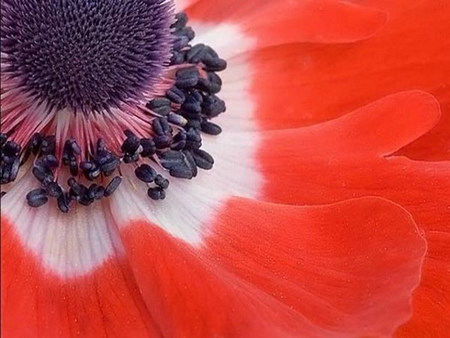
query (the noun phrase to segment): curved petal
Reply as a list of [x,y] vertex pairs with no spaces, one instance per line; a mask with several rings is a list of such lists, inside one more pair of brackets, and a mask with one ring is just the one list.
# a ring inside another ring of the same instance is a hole
[[327,206],[303,207],[272,204],[237,198],[225,202],[217,211],[213,222],[204,229],[201,242],[193,246],[172,237],[147,221],[144,215],[121,225],[121,235],[132,267],[148,308],[161,325],[163,336],[221,336],[308,337],[379,336],[389,335],[410,316],[410,295],[419,280],[425,244],[409,214],[399,207],[385,200],[377,198],[358,199]]
[[403,149],[401,153],[415,159],[438,160],[450,160],[450,61],[450,44],[444,33],[450,30],[450,6],[444,1],[433,1],[421,0],[412,2],[406,0],[392,1],[368,0],[357,3],[362,5],[376,7],[389,13],[389,20],[385,27],[373,37],[365,41],[349,44],[293,44],[252,52],[242,58],[253,72],[250,86],[254,94],[261,126],[267,129],[282,128],[291,128],[308,125],[332,119],[345,114],[386,95],[405,90],[420,89],[432,93],[441,104],[443,116],[438,126],[412,144]]
[[[254,40],[255,44],[246,46],[245,50],[295,42],[341,43],[358,41],[370,37],[383,27],[386,22],[386,13],[378,10],[343,1],[331,0],[314,0],[278,1],[252,0],[243,2],[236,0],[216,0],[212,6],[209,0],[201,0],[189,9],[188,14],[194,21],[193,26],[208,24],[213,31],[222,25],[237,25],[242,33],[250,40]],[[220,34],[220,30],[216,30],[215,41],[220,42],[224,37]],[[235,50],[235,54],[242,52],[244,48]],[[234,40],[232,44],[238,42]]]
[[[222,202],[232,196],[241,196],[249,198],[258,198],[264,183],[259,173],[254,170],[257,165],[256,159],[255,136],[242,134],[237,136],[232,132],[225,129],[219,137],[203,137],[203,148],[215,158],[213,170],[198,170],[198,176],[191,180],[171,178],[165,201],[154,201],[147,197],[148,186],[136,178],[133,170],[124,167],[123,173],[126,178],[122,182],[121,187],[111,197],[112,212],[118,223],[123,224],[130,219],[140,218],[144,215],[146,219],[160,227],[173,236],[181,239],[192,244],[199,243],[205,226],[210,221]],[[148,161],[149,166],[154,166],[154,162]]]
[[1,231],[1,286],[2,332],[5,336],[16,337],[107,337],[115,336],[126,337],[159,336],[158,331],[143,302],[120,243],[115,225],[106,209],[100,205],[89,208],[78,207],[69,214],[62,214],[52,202],[38,209],[27,206],[24,195],[33,187],[33,179],[29,172],[2,198]]
[[338,119],[328,122],[308,127],[283,131],[262,133],[263,139],[270,140],[276,148],[278,142],[283,143],[287,141],[286,136],[298,137],[299,141],[290,144],[297,152],[289,151],[277,152],[283,156],[290,155],[305,155],[322,158],[334,153],[346,158],[353,158],[361,161],[367,158],[379,158],[390,155],[402,147],[412,142],[435,126],[438,122],[441,116],[439,104],[433,96],[425,92],[419,91],[406,91],[384,97]]
[[[450,256],[441,248],[450,247],[449,227],[450,221],[450,162],[417,162],[404,157],[387,156],[429,130],[438,119],[439,112],[434,100],[424,93],[416,92],[407,92],[388,97],[335,120],[314,126],[284,131],[269,132],[263,135],[262,144],[271,143],[271,152],[267,151],[267,146],[260,146],[259,158],[267,184],[263,194],[266,200],[282,203],[301,204],[323,204],[361,196],[374,195],[390,199],[406,208],[424,231],[429,245],[429,253],[425,262],[423,281],[415,296],[415,314],[410,328],[405,327],[405,332],[423,332],[427,327],[429,335],[440,336],[447,331],[449,323],[446,314],[450,308],[450,299],[444,291],[450,289],[450,276],[448,269]],[[431,317],[434,324],[429,327]]]
[[413,317],[396,332],[396,336],[408,338],[417,338],[429,336],[438,337],[445,337],[450,331],[450,322],[445,315],[449,311],[450,305],[450,272],[449,268],[450,246],[450,234],[448,230],[446,231],[428,231],[426,235],[430,245],[423,271],[421,285],[413,299],[413,306],[414,310]]

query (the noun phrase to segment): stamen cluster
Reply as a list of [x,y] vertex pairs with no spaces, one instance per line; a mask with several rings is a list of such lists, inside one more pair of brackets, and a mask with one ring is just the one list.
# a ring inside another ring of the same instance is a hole
[[[172,57],[166,71],[170,85],[162,92],[136,108],[143,114],[146,128],[138,131],[129,129],[122,130],[124,137],[119,149],[109,146],[103,137],[96,139],[95,144],[80,144],[76,138],[72,137],[64,141],[62,146],[58,144],[57,136],[40,132],[33,135],[23,149],[5,134],[1,134],[2,157],[1,170],[2,183],[9,183],[17,177],[18,168],[32,155],[36,157],[32,170],[33,175],[41,183],[41,187],[30,192],[26,197],[29,205],[35,208],[44,205],[51,197],[56,199],[58,208],[63,212],[68,212],[73,201],[85,206],[110,195],[121,185],[123,171],[120,167],[126,164],[134,166],[134,174],[147,188],[147,196],[154,200],[164,200],[170,181],[161,174],[165,172],[174,178],[191,179],[197,176],[199,168],[206,170],[213,169],[214,158],[202,148],[202,134],[219,135],[222,130],[218,125],[209,121],[226,110],[225,102],[216,95],[221,90],[222,82],[217,72],[225,69],[227,64],[212,48],[203,44],[190,45],[195,35],[194,31],[187,25],[188,18],[183,12],[176,16],[176,22],[171,25]],[[66,177],[67,189],[60,183],[62,177]]]
[[[16,179],[19,171],[19,167],[21,163],[20,159],[21,147],[20,145],[13,141],[8,141],[8,137],[5,133],[0,133],[0,184],[8,184]],[[3,191],[2,194],[3,197]]]

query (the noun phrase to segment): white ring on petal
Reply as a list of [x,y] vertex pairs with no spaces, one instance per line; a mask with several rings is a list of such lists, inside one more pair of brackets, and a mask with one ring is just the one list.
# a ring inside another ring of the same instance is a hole
[[227,111],[217,119],[218,123],[225,132],[218,137],[223,137],[228,130],[233,132],[242,131],[257,130],[258,126],[256,122],[256,106],[255,97],[250,84],[253,80],[250,69],[251,65],[247,58],[241,57],[232,59],[228,63],[228,67],[224,72],[220,73],[223,83],[222,90],[218,95],[226,102]]
[[174,1],[176,12],[178,12],[182,11],[190,5],[190,1],[188,0],[174,0]]
[[[255,112],[256,108],[251,87],[253,73],[251,69],[250,61],[244,52],[253,49],[256,45],[256,40],[244,34],[238,24],[224,23],[213,25],[194,21],[189,23],[194,29],[196,33],[196,37],[193,43],[203,43],[212,47],[217,51],[221,58],[227,59],[228,65],[226,70],[219,73],[223,83],[222,89],[218,96],[225,100],[227,111],[216,120],[225,131],[243,131],[254,130],[258,127],[255,121]],[[225,137],[223,134],[218,137]]]
[[[220,74],[224,81],[223,89],[219,96],[223,98],[227,105],[227,111],[216,120],[223,128],[223,133],[215,138],[204,135],[203,148],[215,158],[216,163],[211,171],[199,170],[199,176],[190,181],[172,178],[166,200],[155,202],[147,198],[145,185],[135,179],[131,181],[124,179],[122,184],[112,196],[101,203],[97,202],[89,207],[77,206],[67,214],[60,213],[53,200],[41,208],[31,208],[26,203],[25,196],[31,190],[40,186],[29,171],[19,180],[15,181],[8,193],[2,199],[2,208],[9,219],[14,222],[15,229],[24,246],[29,249],[48,270],[62,277],[68,278],[86,274],[103,263],[114,254],[121,254],[123,249],[114,223],[108,209],[104,204],[111,202],[111,213],[120,226],[125,226],[129,221],[145,219],[159,226],[174,236],[193,244],[200,244],[203,236],[208,232],[208,226],[227,199],[232,196],[258,198],[263,182],[262,175],[257,172],[256,150],[260,141],[256,133],[246,133],[236,132],[242,129],[256,130],[257,126],[254,117],[254,107],[250,87],[250,65],[243,58],[239,58],[239,62],[231,62],[227,70]],[[238,30],[229,30],[237,41],[246,41],[245,37],[238,36]],[[123,166],[123,172],[134,178],[134,174],[129,166]],[[233,25],[224,24],[218,31],[226,32]],[[214,48],[220,40],[210,42]]]
[[25,250],[29,250],[43,266],[47,270],[61,277],[70,278],[86,274],[102,264],[112,255],[123,252],[123,248],[117,233],[117,229],[112,218],[104,204],[98,202],[88,207],[75,204],[68,214],[60,212],[53,197],[45,206],[34,208],[27,205],[25,196],[31,190],[39,187],[39,183],[29,171],[20,180],[15,182],[11,189],[2,199],[2,212],[9,219]]
[[[146,194],[147,188],[144,183],[137,180],[129,168],[126,175],[131,180],[124,180],[121,187],[111,196],[112,204],[111,211],[119,227],[124,227],[137,220],[145,220],[159,226],[172,235],[194,245],[199,245],[208,228],[224,202],[232,196],[241,196],[255,199],[259,197],[264,178],[258,171],[258,165],[256,154],[260,141],[256,132],[248,133],[238,131],[243,128],[253,130],[257,129],[254,113],[254,105],[249,87],[250,79],[247,75],[250,65],[242,61],[235,69],[232,64],[225,72],[220,74],[224,80],[224,91],[218,94],[226,101],[227,111],[214,121],[223,127],[223,133],[214,137],[203,134],[203,149],[210,153],[215,159],[213,170],[205,171],[200,169],[197,177],[189,181],[175,178],[168,176],[170,183],[166,199],[162,201],[151,201]],[[231,84],[227,84],[227,77],[236,77],[236,72],[240,73],[240,81],[234,80]]]
[[234,56],[241,54],[247,51],[255,49],[257,43],[256,39],[249,36],[243,32],[238,24],[225,23],[215,24],[210,24],[193,20],[189,20],[188,25],[194,29],[196,36],[192,44],[201,43],[211,46],[215,50],[216,50],[221,58],[228,60]]
[[223,203],[233,196],[239,196],[251,198],[258,198],[263,179],[257,171],[257,164],[254,157],[255,150],[259,142],[254,133],[239,133],[225,132],[216,138],[210,137],[204,139],[204,149],[212,154],[216,162],[212,170],[206,171],[200,169],[197,177],[189,181],[175,178],[168,176],[171,183],[167,191],[167,199],[160,201],[151,201],[146,194],[147,188],[145,184],[134,178],[132,170],[126,169],[126,179],[115,193],[111,197],[111,212],[120,228],[128,226],[131,222],[143,220],[150,222],[160,227],[173,236],[181,239],[193,245],[199,245],[202,241],[203,236],[208,232],[208,225],[212,223],[216,214],[220,211]]

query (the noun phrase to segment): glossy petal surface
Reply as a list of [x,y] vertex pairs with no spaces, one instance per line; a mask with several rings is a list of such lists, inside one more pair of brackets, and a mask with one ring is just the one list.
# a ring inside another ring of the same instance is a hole
[[[120,228],[126,252],[147,306],[166,336],[254,336],[277,337],[281,336],[336,337],[351,335],[390,335],[410,314],[409,297],[418,282],[425,246],[409,214],[401,208],[383,199],[369,198],[348,201],[328,206],[312,207],[286,206],[235,198],[225,203],[219,210],[214,222],[205,230],[202,244],[193,247],[165,234],[158,228],[143,220],[134,220]],[[388,314],[385,310],[386,306],[391,309]]]
[[[450,44],[443,33],[449,30],[450,6],[443,0],[432,1],[380,0],[345,1],[325,0],[269,1],[259,0],[177,0],[177,10],[186,8],[213,47],[228,59],[229,67],[223,76],[228,111],[222,119],[224,132],[218,142],[205,138],[205,146],[217,159],[216,168],[191,182],[176,183],[164,206],[152,204],[130,179],[108,202],[67,216],[55,214],[56,208],[29,209],[22,198],[30,188],[28,178],[20,179],[1,203],[9,206],[2,211],[2,311],[2,328],[16,336],[35,337],[107,337],[199,336],[330,337],[398,335],[406,337],[444,337],[450,330],[446,315],[450,306],[450,231],[450,162],[450,116],[449,112]],[[442,162],[417,162],[394,154]],[[424,264],[425,249],[424,234],[429,245]],[[415,88],[432,92],[433,97]]]
[[336,120],[310,127],[274,132],[265,134],[273,146],[272,153],[263,148],[260,153],[261,162],[265,164],[266,181],[278,183],[266,185],[266,200],[296,204],[327,203],[360,196],[374,195],[390,199],[406,208],[424,231],[429,244],[429,251],[424,268],[423,280],[415,295],[415,313],[412,321],[407,326],[412,332],[432,332],[432,336],[440,336],[449,329],[447,316],[443,310],[450,307],[450,299],[447,295],[450,287],[449,260],[446,247],[449,247],[450,201],[450,162],[417,162],[404,157],[388,156],[429,130],[438,120],[440,113],[435,101],[430,95],[419,92],[404,92],[383,99]]
[[[2,332],[6,335],[13,337],[73,337],[77,336],[90,337],[147,337],[158,336],[158,330],[146,308],[125,257],[112,257],[86,275],[69,278],[65,278],[55,274],[27,247],[16,233],[17,225],[2,214],[1,252],[2,256],[1,304],[2,308]],[[73,265],[73,261],[67,260],[66,264]],[[57,224],[62,227],[66,224]],[[58,242],[55,238],[53,243]]]
[[262,128],[270,129],[298,127],[332,119],[345,114],[386,95],[405,90],[419,89],[427,91],[436,97],[442,108],[443,116],[436,128],[403,149],[401,153],[415,159],[436,160],[450,160],[450,154],[450,43],[445,33],[450,30],[450,4],[446,1],[404,1],[367,0],[357,3],[387,12],[389,16],[387,23],[378,33],[366,40],[347,44],[291,44],[254,52],[243,57],[254,65],[253,86]]
[[338,43],[358,41],[372,36],[385,24],[387,17],[385,12],[371,8],[344,1],[328,0],[308,0],[286,1],[282,5],[277,1],[253,0],[244,2],[236,0],[221,0],[215,1],[213,7],[208,0],[198,2],[188,10],[189,16],[204,23],[219,24],[225,22],[239,25],[242,31],[251,38],[256,39],[258,48],[293,42],[303,42]]

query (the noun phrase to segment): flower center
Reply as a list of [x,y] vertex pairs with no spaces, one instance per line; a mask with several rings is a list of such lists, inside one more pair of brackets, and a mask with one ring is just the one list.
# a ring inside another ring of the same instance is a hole
[[187,24],[187,16],[183,13],[171,15],[172,3],[166,0],[132,0],[110,1],[62,0],[45,3],[38,0],[5,0],[2,4],[2,87],[1,94],[2,114],[0,140],[0,178],[2,185],[15,181],[21,167],[30,157],[34,157],[31,173],[42,186],[31,191],[25,196],[30,207],[42,206],[54,198],[54,204],[63,212],[68,212],[74,202],[86,206],[111,195],[130,172],[121,167],[127,165],[133,168],[131,174],[148,187],[147,196],[154,200],[163,200],[170,183],[165,174],[178,179],[191,179],[197,176],[199,169],[210,170],[215,160],[202,148],[202,134],[219,135],[222,128],[209,121],[225,111],[225,102],[215,95],[221,90],[222,82],[217,72],[226,69],[226,62],[210,47],[203,44],[190,45],[195,33]]
[[19,86],[24,92],[47,104],[49,108],[61,109],[66,108],[76,111],[90,112],[105,110],[112,106],[117,107],[123,102],[142,97],[142,91],[156,83],[162,72],[162,66],[170,59],[170,25],[173,19],[171,7],[165,0],[122,0],[118,1],[102,0],[90,1],[82,0],[47,1],[35,0],[5,0],[2,6],[2,50],[6,55],[8,67],[4,70],[20,80]]

